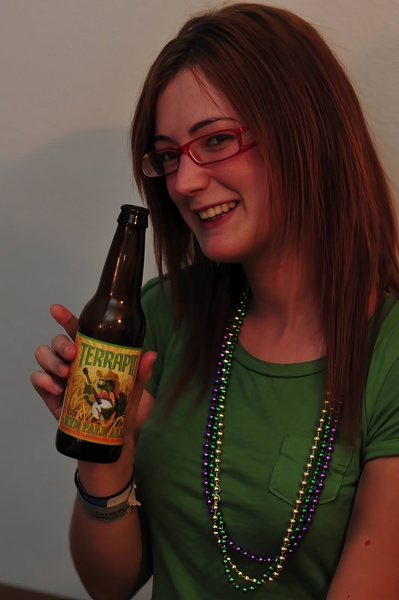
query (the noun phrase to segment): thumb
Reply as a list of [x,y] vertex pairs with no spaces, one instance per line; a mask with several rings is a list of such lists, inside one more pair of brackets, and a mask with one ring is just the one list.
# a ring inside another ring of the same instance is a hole
[[141,356],[140,360],[137,376],[135,384],[135,388],[142,387],[142,391],[149,380],[151,378],[153,366],[158,355],[155,351],[147,351]]

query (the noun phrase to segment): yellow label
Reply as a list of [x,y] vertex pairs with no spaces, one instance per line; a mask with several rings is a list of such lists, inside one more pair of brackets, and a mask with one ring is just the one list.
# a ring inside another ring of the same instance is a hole
[[71,366],[59,426],[60,430],[76,438],[102,444],[118,445],[122,443],[122,439],[127,409],[134,385],[141,353],[141,349],[137,349],[106,344],[78,333],[75,340],[77,355]]

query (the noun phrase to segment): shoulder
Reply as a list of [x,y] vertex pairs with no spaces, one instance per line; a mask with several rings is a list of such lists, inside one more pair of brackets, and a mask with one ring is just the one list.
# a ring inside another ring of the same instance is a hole
[[142,288],[141,301],[142,307],[147,320],[147,324],[157,322],[163,322],[166,318],[169,322],[174,320],[173,316],[175,313],[171,283],[168,277],[161,278],[159,277],[154,277],[147,281]]
[[171,279],[167,275],[161,278],[157,277],[152,278],[145,283],[142,289],[142,296],[141,301],[146,320],[146,347],[151,348],[159,352],[161,347],[165,348],[171,344],[173,340],[176,342],[176,336],[183,337],[187,335],[187,331],[190,327],[191,317],[192,313],[190,299],[186,296],[190,288],[191,272],[187,271],[182,271],[180,284],[184,293],[183,304],[178,304],[172,289]]
[[[195,269],[190,266],[179,273],[179,286],[181,290],[179,294],[175,294],[172,285],[171,279],[166,273],[162,278],[158,276],[150,279],[143,285],[142,292],[142,302],[144,309],[149,308],[158,308],[159,310],[177,312],[175,304],[178,300],[180,308],[184,307],[184,312],[188,312],[190,308],[195,304],[195,301],[198,297],[199,290],[203,284]],[[177,300],[177,295],[182,297]]]
[[150,279],[143,285],[142,292],[142,302],[160,301],[160,298],[165,298],[165,296],[171,296],[171,288],[170,281],[168,277],[161,278],[158,276]]
[[169,278],[164,278],[154,277],[145,283],[142,289],[141,302],[146,320],[146,338],[147,342],[146,346],[156,350],[154,343],[159,344],[161,339],[170,337],[171,330],[175,324],[171,286]]

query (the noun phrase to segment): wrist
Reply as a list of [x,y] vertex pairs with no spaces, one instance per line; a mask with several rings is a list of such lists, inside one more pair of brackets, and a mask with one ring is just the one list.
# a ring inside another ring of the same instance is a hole
[[122,518],[133,508],[140,505],[136,498],[135,492],[134,473],[126,486],[117,493],[110,496],[95,496],[88,494],[86,489],[82,485],[80,481],[78,468],[75,473],[75,483],[77,490],[78,501],[82,509],[87,516],[101,522],[112,522]]

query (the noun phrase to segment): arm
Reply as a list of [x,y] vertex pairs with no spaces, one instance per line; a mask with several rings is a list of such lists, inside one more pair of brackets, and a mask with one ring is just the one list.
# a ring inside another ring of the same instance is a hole
[[[76,502],[73,511],[70,530],[71,551],[75,566],[84,586],[94,600],[126,600],[148,579],[150,573],[138,510],[134,508],[124,517],[117,521],[107,523],[99,522],[85,514],[80,504]],[[151,374],[152,366],[157,354],[148,351],[142,357],[126,424],[123,450],[118,462],[108,465],[80,462],[78,466],[80,480],[87,493],[94,496],[110,496],[122,490],[130,479],[132,474],[135,442],[134,437],[138,436],[142,423],[151,414],[154,399],[144,388]],[[36,350],[36,358],[42,370],[34,372],[31,377],[32,384],[57,419],[60,415],[66,380],[69,370],[69,362],[74,358],[76,350],[71,340],[76,333],[77,319],[66,308],[56,304],[51,310],[53,316],[69,335],[58,335],[52,340],[51,347],[43,345]]]
[[399,547],[397,541],[399,530],[399,456],[372,459],[366,463],[360,479],[344,547],[339,564],[326,600],[374,600],[378,598],[385,600],[397,600],[399,591]]

